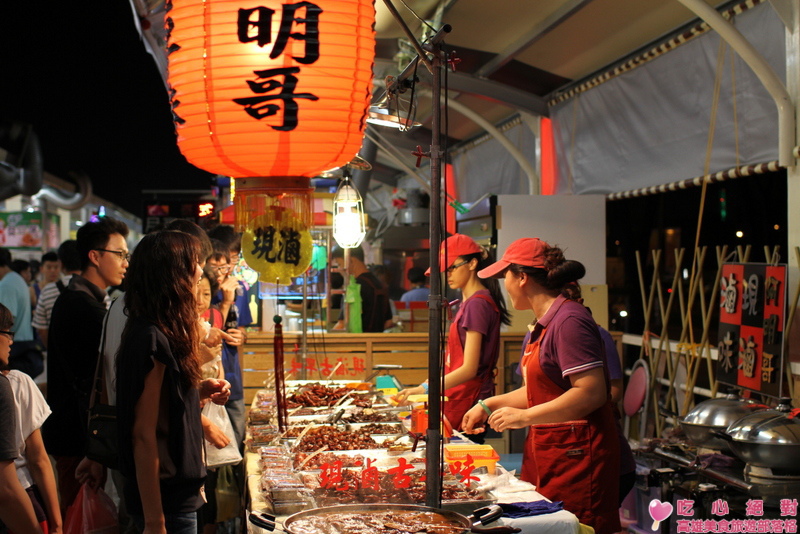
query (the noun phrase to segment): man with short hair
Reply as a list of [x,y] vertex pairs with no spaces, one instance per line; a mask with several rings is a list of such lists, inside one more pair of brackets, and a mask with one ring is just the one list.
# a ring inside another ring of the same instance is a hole
[[[392,313],[389,301],[388,289],[366,266],[364,262],[364,251],[360,246],[349,250],[349,260],[346,270],[347,275],[353,275],[360,287],[361,305],[361,332],[381,332],[392,326]],[[342,269],[344,260],[344,250],[337,247],[331,251],[332,264],[338,265],[333,269]],[[342,318],[333,329],[340,330],[346,328]]]
[[129,252],[126,240],[128,229],[125,224],[109,217],[105,217],[96,222],[85,223],[78,231],[76,243],[81,262],[81,274],[73,274],[69,284],[56,299],[51,315],[48,337],[47,401],[53,412],[43,426],[42,432],[47,450],[55,458],[62,512],[72,503],[80,487],[75,477],[75,470],[85,452],[87,429],[87,415],[106,308],[107,288],[121,284],[128,266]]
[[48,284],[56,281],[60,279],[62,266],[61,267],[61,262],[56,252],[50,251],[42,255],[39,273],[42,280],[38,280],[33,284],[37,292],[37,298],[39,297],[41,289]]
[[[47,349],[48,334],[51,312],[56,299],[68,284],[73,274],[80,273],[81,261],[75,240],[66,240],[59,246],[57,254],[58,263],[64,276],[58,278],[43,286],[33,313],[32,325],[36,330],[43,345]],[[43,255],[43,273],[46,265],[51,262],[44,261]]]
[[10,251],[4,247],[0,247],[0,302],[11,311],[14,322],[12,329],[14,333],[14,343],[11,347],[11,354],[9,360],[9,367],[24,372],[34,378],[43,372],[43,358],[42,353],[35,341],[31,324],[31,296],[30,289],[23,277],[12,269],[12,257]]

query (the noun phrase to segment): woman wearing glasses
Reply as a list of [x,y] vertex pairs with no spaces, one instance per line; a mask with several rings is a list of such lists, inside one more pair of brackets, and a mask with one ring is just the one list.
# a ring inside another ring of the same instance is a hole
[[[444,393],[448,400],[444,404],[444,412],[447,419],[454,428],[460,429],[463,416],[477,401],[494,395],[494,379],[499,352],[500,323],[509,324],[510,318],[497,280],[480,280],[476,272],[492,263],[486,252],[468,236],[456,233],[443,242],[440,249],[439,264],[446,277],[449,287],[460,290],[462,295],[462,301],[449,330],[445,360]],[[409,395],[428,393],[428,381],[419,386],[401,391],[395,398],[401,404]],[[482,442],[482,435],[472,436],[475,442]]]

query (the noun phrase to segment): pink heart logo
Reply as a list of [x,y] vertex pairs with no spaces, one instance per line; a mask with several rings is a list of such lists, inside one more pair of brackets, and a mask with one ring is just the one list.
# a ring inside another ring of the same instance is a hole
[[666,519],[672,514],[673,508],[672,504],[667,502],[662,502],[657,499],[653,499],[649,505],[649,512],[651,517],[654,521],[658,522],[662,521]]

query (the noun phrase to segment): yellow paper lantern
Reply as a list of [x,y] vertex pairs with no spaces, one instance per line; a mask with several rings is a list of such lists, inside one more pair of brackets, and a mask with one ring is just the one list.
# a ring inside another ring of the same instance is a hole
[[245,261],[250,268],[259,272],[259,279],[263,282],[290,285],[293,278],[301,275],[309,268],[313,254],[313,242],[308,225],[298,218],[292,210],[279,206],[273,206],[266,209],[265,213],[250,220],[242,235],[242,253]]

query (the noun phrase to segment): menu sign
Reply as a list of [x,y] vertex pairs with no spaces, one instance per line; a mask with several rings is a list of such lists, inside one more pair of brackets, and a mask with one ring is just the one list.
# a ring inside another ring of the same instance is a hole
[[782,389],[784,328],[785,321],[787,269],[785,265],[748,264],[723,264],[722,272],[719,310],[720,314],[716,376],[719,382],[756,391],[772,397],[780,397]]

